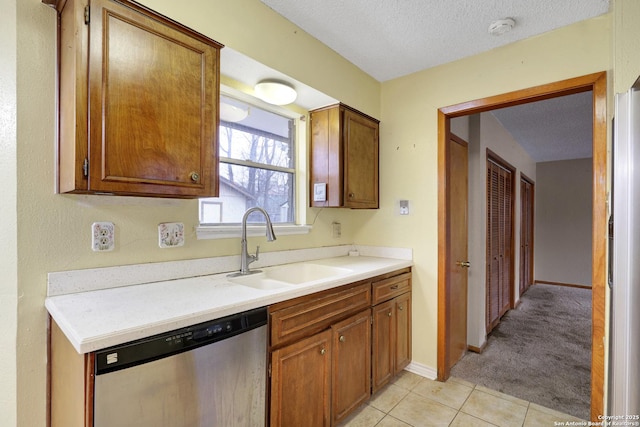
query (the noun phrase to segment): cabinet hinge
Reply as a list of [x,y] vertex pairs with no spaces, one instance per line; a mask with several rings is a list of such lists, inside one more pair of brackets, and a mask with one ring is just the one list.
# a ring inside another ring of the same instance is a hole
[[90,6],[88,5],[86,5],[84,9],[84,21],[87,26],[90,22]]
[[83,173],[85,177],[88,177],[88,171],[89,163],[87,158],[85,158],[83,164],[82,169],[83,167]]
[[272,367],[271,363],[269,363],[268,370],[268,378],[271,378],[272,371]]

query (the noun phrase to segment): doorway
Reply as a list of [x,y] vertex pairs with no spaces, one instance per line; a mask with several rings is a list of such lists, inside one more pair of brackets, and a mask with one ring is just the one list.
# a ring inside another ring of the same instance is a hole
[[606,187],[607,135],[606,93],[606,72],[602,72],[472,101],[439,109],[438,114],[438,315],[438,380],[445,381],[450,376],[450,353],[455,343],[451,343],[451,326],[448,321],[455,309],[450,297],[452,290],[452,269],[456,261],[451,255],[451,241],[452,213],[449,209],[451,184],[448,180],[449,158],[450,119],[457,117],[578,93],[592,91],[593,101],[593,187],[592,302],[592,344],[591,393],[591,419],[596,420],[598,415],[603,413],[604,405],[604,321],[606,270],[605,263],[607,231]]

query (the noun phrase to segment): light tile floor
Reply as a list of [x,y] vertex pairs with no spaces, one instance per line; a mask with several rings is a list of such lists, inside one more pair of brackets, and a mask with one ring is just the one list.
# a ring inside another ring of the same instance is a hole
[[339,425],[342,427],[412,427],[435,426],[466,427],[534,427],[557,426],[562,422],[567,426],[567,421],[579,422],[583,420],[459,379],[451,378],[445,383],[434,381],[404,370],[393,382],[380,391],[368,402],[364,404]]

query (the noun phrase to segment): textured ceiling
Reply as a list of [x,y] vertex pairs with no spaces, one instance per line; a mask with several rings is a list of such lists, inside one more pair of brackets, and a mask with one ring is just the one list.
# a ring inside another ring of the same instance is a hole
[[[610,0],[380,0],[260,0],[265,4],[334,50],[377,80],[384,81],[466,57],[596,16],[607,13]],[[515,19],[516,25],[513,30],[501,36],[493,36],[488,33],[488,27],[493,21],[509,17]]]
[[[476,54],[608,12],[610,0],[324,0],[260,0],[265,4],[331,48],[379,81],[384,81]],[[592,142],[592,101],[590,92],[492,111],[492,113],[536,161],[551,161],[590,157]],[[222,50],[222,73],[251,86],[263,78],[279,78],[292,82],[299,94],[296,104],[311,109],[332,103],[336,100],[228,48]],[[488,35],[488,27],[492,21],[508,17],[513,18],[517,24],[513,30],[501,36]]]
[[492,111],[492,113],[536,162],[556,161],[592,157],[592,124],[593,118],[592,91]]

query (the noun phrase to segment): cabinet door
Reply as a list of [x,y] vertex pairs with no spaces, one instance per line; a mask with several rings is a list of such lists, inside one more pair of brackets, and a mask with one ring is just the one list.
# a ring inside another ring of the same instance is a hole
[[332,333],[330,329],[272,352],[271,401],[270,426],[330,426],[330,421],[331,341]]
[[406,367],[411,362],[411,293],[406,293],[395,298],[396,339],[395,356],[395,373],[396,375]]
[[393,377],[394,373],[395,341],[394,343],[395,331],[395,321],[394,316],[395,302],[391,300],[384,303],[374,306],[372,310],[373,319],[372,336],[372,390],[374,393],[387,383]]
[[219,49],[205,42],[204,37],[148,13],[133,5],[125,5],[107,0],[92,0],[89,43],[89,162],[88,191],[93,192],[110,192],[122,194],[171,195],[187,197],[216,195],[217,190],[217,156]]
[[333,426],[345,418],[351,411],[369,398],[371,391],[371,310],[368,309],[332,326],[333,341],[332,400],[332,408]]
[[344,150],[345,154],[344,163],[344,207],[361,208],[378,208],[378,153],[379,137],[378,132],[379,126],[377,122],[350,110],[345,108],[343,124]]

